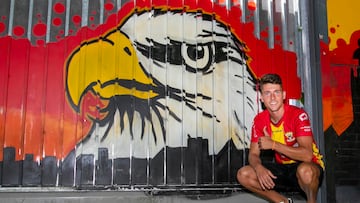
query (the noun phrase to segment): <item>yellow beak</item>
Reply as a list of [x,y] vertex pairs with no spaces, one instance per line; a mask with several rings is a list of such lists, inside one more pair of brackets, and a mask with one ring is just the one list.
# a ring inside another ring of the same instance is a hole
[[[66,65],[66,87],[70,102],[78,109],[82,96],[88,91],[92,91],[105,100],[117,95],[131,95],[141,99],[147,99],[152,98],[158,95],[151,87],[156,87],[152,79],[148,77],[139,63],[136,52],[131,42],[126,35],[117,30],[113,30],[106,38],[101,38],[85,42],[77,49],[73,53],[69,58]],[[147,88],[137,88],[139,85],[149,87]]]

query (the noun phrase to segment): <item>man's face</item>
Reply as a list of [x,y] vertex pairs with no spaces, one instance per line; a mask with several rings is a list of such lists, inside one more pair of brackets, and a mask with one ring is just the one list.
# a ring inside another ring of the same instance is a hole
[[285,99],[286,93],[284,92],[279,84],[271,84],[269,83],[262,86],[261,96],[261,100],[264,104],[267,109],[271,112],[275,112],[279,110],[283,105],[283,100]]

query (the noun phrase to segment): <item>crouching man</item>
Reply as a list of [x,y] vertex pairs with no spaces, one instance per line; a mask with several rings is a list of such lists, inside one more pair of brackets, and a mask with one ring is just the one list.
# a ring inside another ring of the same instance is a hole
[[[249,164],[239,169],[237,173],[237,179],[242,186],[262,197],[268,200],[276,203],[283,202],[283,203],[292,202],[292,200],[282,195],[278,190],[281,187],[297,188],[305,193],[308,203],[316,203],[318,189],[322,179],[324,167],[322,157],[314,140],[312,131],[308,115],[303,109],[283,103],[286,97],[286,93],[283,89],[280,76],[276,74],[266,74],[260,80],[260,98],[266,109],[258,114],[254,119],[252,129],[251,141],[248,160]],[[268,163],[266,162],[262,163],[260,156],[261,150],[274,150],[275,162]]]

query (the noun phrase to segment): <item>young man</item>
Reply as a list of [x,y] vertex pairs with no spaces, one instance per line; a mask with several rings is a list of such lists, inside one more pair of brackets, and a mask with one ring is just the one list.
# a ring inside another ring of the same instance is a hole
[[[283,90],[281,78],[276,74],[266,74],[260,80],[260,98],[266,108],[254,118],[250,148],[248,158],[249,164],[239,169],[237,173],[237,178],[240,184],[249,190],[261,196],[266,199],[276,203],[283,202],[292,202],[292,200],[285,197],[276,190],[282,187],[300,188],[306,195],[308,203],[316,203],[318,188],[323,174],[324,166],[322,158],[314,141],[309,119],[307,114],[303,109],[283,103],[286,97],[286,92]],[[261,162],[260,155],[261,150],[273,150],[275,155],[275,163]]]

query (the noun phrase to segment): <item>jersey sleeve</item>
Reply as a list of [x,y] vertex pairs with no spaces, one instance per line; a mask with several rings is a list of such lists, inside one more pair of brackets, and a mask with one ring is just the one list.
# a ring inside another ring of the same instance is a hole
[[258,142],[259,137],[260,137],[264,136],[263,129],[265,127],[265,123],[263,122],[263,118],[261,116],[257,115],[254,119],[252,127],[251,140],[251,142]]
[[296,114],[297,116],[295,120],[296,129],[296,133],[294,134],[298,137],[299,136],[311,136],[313,135],[309,118],[308,114],[304,111],[305,110],[300,109],[299,110]]

